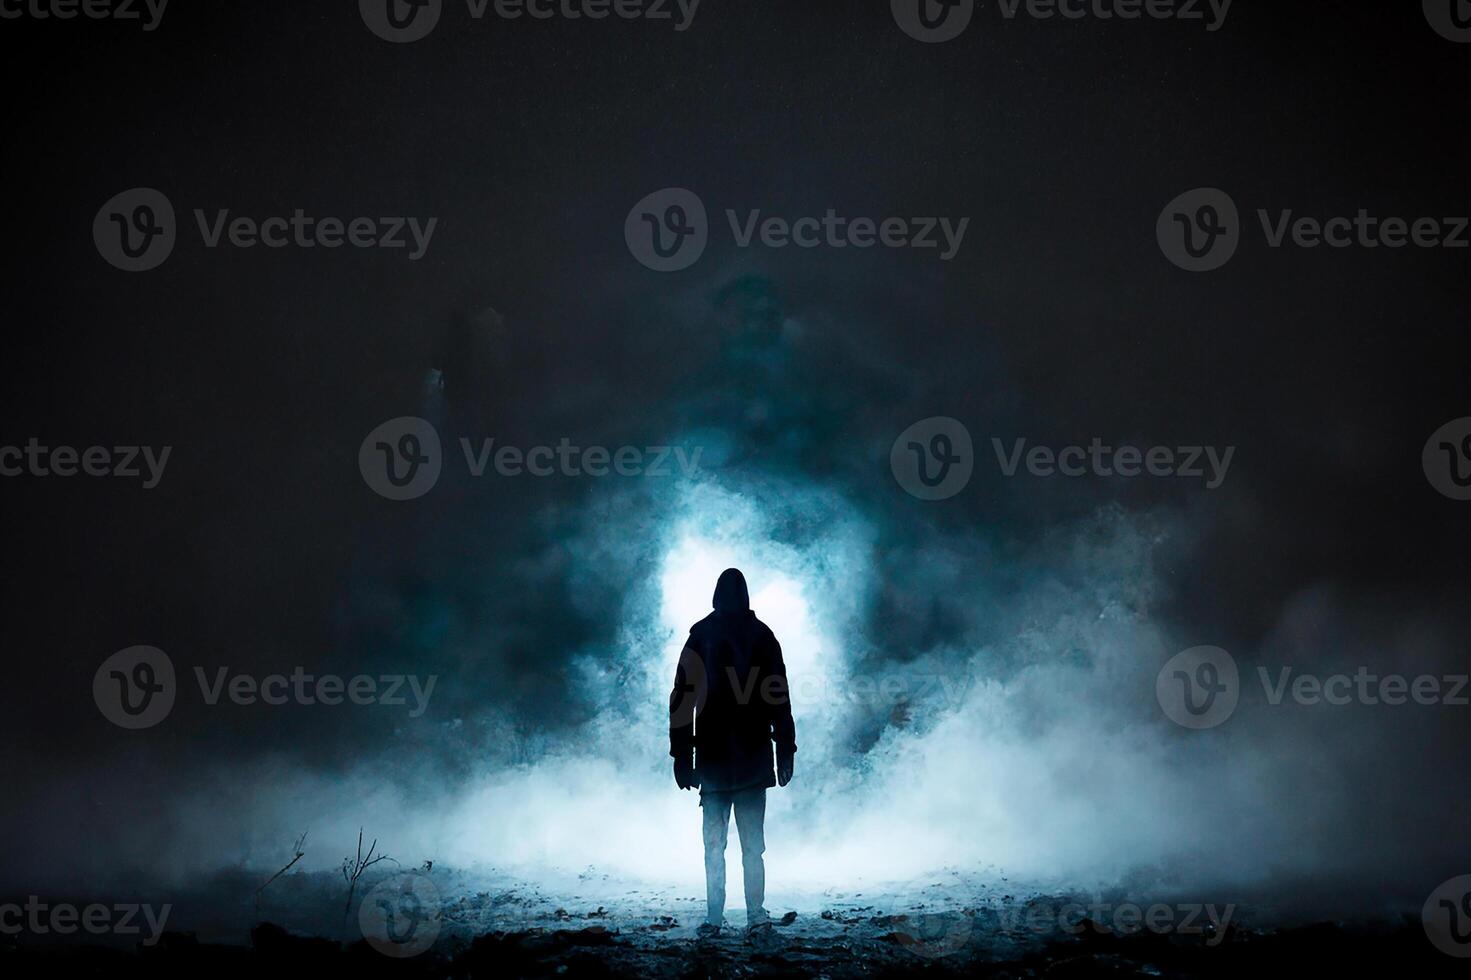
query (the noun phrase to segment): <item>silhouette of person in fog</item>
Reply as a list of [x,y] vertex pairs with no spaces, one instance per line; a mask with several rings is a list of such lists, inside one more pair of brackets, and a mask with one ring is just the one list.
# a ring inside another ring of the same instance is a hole
[[712,613],[692,626],[680,659],[670,699],[670,750],[675,780],[680,789],[700,788],[707,892],[707,916],[700,933],[714,933],[723,923],[725,903],[725,854],[730,816],[733,809],[741,846],[748,929],[770,925],[765,906],[764,823],[766,788],[787,785],[792,778],[796,743],[785,668],[779,643],[770,629],[750,609],[746,580],[734,567],[721,573],[714,592]]

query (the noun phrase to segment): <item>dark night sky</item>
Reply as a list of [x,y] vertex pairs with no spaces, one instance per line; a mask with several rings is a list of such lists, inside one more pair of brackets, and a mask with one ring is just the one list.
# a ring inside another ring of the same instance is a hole
[[[350,671],[414,660],[444,673],[445,711],[520,701],[530,724],[557,728],[558,672],[575,650],[615,628],[618,581],[589,596],[555,539],[558,520],[593,498],[586,481],[553,479],[447,489],[432,506],[400,507],[367,493],[355,464],[362,435],[386,418],[417,413],[422,370],[439,366],[459,430],[514,442],[659,443],[699,409],[724,345],[769,304],[806,326],[785,403],[805,435],[784,469],[843,483],[877,512],[910,506],[887,473],[888,443],[915,419],[951,414],[977,437],[1238,446],[1231,481],[1212,495],[1178,481],[987,482],[923,515],[942,530],[983,531],[1003,554],[1027,555],[1051,528],[1115,501],[1132,513],[1164,509],[1194,529],[1188,543],[1155,556],[1166,590],[1153,614],[1185,642],[1255,650],[1305,591],[1338,594],[1344,614],[1322,628],[1365,635],[1423,620],[1453,636],[1461,629],[1471,508],[1436,495],[1419,467],[1423,442],[1443,422],[1471,413],[1461,341],[1471,251],[1270,250],[1257,232],[1223,271],[1190,276],[1162,258],[1153,223],[1167,200],[1197,185],[1227,188],[1241,208],[1417,217],[1467,214],[1465,93],[1471,52],[1429,31],[1417,4],[1238,1],[1218,34],[1196,24],[1005,21],[987,1],[961,39],[922,46],[898,31],[884,2],[705,0],[687,33],[666,24],[474,21],[452,0],[435,34],[418,44],[388,45],[366,31],[352,3],[174,2],[156,33],[117,23],[0,21],[8,363],[2,443],[174,445],[166,479],[151,492],[98,480],[5,479],[0,645],[12,670],[2,698],[17,795],[113,756],[115,735],[87,696],[96,665],[115,649],[146,642],[194,663],[277,669],[304,662]],[[720,225],[725,207],[786,214],[970,216],[964,248],[949,264],[928,253],[736,250],[723,226],[693,270],[664,276],[638,266],[623,244],[623,218],[637,199],[667,185],[696,189]],[[417,263],[398,252],[203,249],[191,227],[193,207],[255,214],[438,216],[432,249]],[[226,760],[280,750],[326,768],[345,764],[364,722],[335,714],[238,715],[216,725],[194,704],[145,742],[153,759]],[[163,268],[128,276],[100,260],[89,231],[101,202],[134,185],[163,189],[190,228]],[[538,656],[511,661],[476,650],[492,632],[534,639]],[[40,813],[22,805],[16,815],[39,835]]]

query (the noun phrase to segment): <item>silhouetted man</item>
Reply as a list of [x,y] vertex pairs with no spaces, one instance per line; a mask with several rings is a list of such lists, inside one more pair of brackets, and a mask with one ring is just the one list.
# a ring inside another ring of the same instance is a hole
[[713,612],[692,627],[682,654],[670,699],[670,739],[674,778],[680,789],[700,788],[707,891],[707,917],[701,933],[717,930],[723,923],[725,900],[725,856],[730,815],[734,811],[741,846],[748,928],[769,923],[764,901],[764,821],[766,788],[787,785],[792,777],[796,744],[785,669],[780,646],[771,630],[750,611],[747,586],[741,571],[731,568],[720,574],[713,598]]

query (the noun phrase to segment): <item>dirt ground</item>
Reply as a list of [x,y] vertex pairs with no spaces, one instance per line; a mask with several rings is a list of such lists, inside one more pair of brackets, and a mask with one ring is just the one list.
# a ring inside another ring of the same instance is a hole
[[321,975],[428,977],[860,977],[961,975],[999,977],[1221,977],[1315,975],[1342,970],[1417,977],[1464,975],[1465,964],[1432,948],[1416,916],[1407,912],[1357,920],[1295,921],[1268,908],[1216,901],[1131,900],[1123,894],[1085,895],[1018,885],[997,871],[983,875],[940,872],[907,882],[769,896],[774,925],[748,934],[742,910],[732,908],[720,935],[699,935],[704,902],[697,890],[621,881],[592,869],[529,882],[507,872],[377,867],[362,877],[350,908],[340,874],[287,874],[257,896],[261,875],[225,874],[203,887],[172,895],[167,930],[154,942],[121,935],[7,935],[0,938],[0,960],[9,976],[49,974],[59,967],[84,976],[226,978],[312,971]]

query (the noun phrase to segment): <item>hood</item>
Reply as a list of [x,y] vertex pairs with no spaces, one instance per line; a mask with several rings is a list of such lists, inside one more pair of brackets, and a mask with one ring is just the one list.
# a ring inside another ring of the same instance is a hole
[[748,611],[749,607],[749,597],[746,581],[741,571],[731,567],[720,574],[712,600],[713,609],[718,612]]

